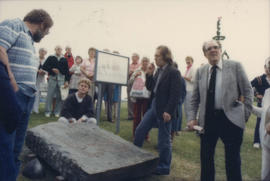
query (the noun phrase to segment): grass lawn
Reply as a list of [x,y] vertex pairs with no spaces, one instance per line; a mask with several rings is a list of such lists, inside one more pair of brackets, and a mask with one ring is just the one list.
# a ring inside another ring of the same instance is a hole
[[[180,135],[175,137],[172,147],[173,152],[171,168],[171,172],[169,176],[151,176],[140,179],[137,181],[164,181],[199,180],[200,174],[200,162],[199,149],[200,151],[199,137],[192,132],[180,132]],[[260,180],[261,160],[261,150],[252,148],[254,130],[256,119],[252,114],[248,122],[245,130],[243,143],[241,148],[242,168],[242,172],[243,180],[250,181]],[[219,140],[216,149],[215,159],[216,171],[216,181],[226,180],[225,168],[224,151],[223,143]],[[128,141],[132,142],[132,121],[126,120],[127,116],[127,109],[126,102],[123,102],[121,110],[120,132],[119,136]],[[33,114],[30,119],[29,128],[42,124],[54,121],[56,121],[56,118],[46,118],[44,115],[44,105],[41,105],[41,114]],[[158,154],[155,148],[157,144],[157,129],[152,129],[150,133],[151,142],[144,144],[143,148],[155,154]],[[115,123],[113,124],[106,121],[100,121],[100,127],[111,132],[115,132]],[[41,181],[54,181],[55,173],[49,170],[46,170],[46,178]],[[20,175],[18,179],[20,181],[30,181],[30,180]],[[103,113],[100,120],[106,120]],[[186,122],[184,117],[182,127],[184,127]],[[24,165],[24,161],[22,165]]]

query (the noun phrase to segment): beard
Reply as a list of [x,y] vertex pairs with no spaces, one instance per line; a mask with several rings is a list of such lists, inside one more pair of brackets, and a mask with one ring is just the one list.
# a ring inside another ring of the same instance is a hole
[[44,36],[41,30],[38,29],[33,35],[33,38],[34,42],[40,42],[41,40]]

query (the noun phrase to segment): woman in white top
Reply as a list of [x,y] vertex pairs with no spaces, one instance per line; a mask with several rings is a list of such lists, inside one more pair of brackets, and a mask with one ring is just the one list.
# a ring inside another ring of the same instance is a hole
[[69,86],[69,94],[70,94],[74,93],[78,91],[78,84],[81,78],[81,72],[80,68],[83,60],[81,56],[76,56],[75,61],[75,62],[69,70],[71,74],[72,73]]
[[88,93],[93,99],[94,97],[95,88],[93,80],[94,76],[95,68],[96,50],[95,48],[91,47],[88,51],[89,58],[88,58],[84,60],[83,61],[81,66],[82,78],[86,77],[87,78],[91,81],[91,85]]
[[184,103],[184,111],[187,118],[187,112],[189,112],[190,106],[189,108],[189,104],[192,94],[196,71],[193,65],[193,61],[194,61],[192,57],[191,56],[187,56],[185,59],[187,66],[187,68],[183,77],[185,81],[186,87],[186,95]]
[[[132,95],[130,94],[132,102],[134,103],[133,108],[133,113],[134,117],[133,122],[133,139],[135,135],[135,131],[137,127],[140,123],[146,111],[147,111],[149,98],[150,98],[150,94],[149,93],[149,97],[132,97]],[[132,85],[131,87],[135,86],[139,88],[140,87],[145,87],[145,81],[142,80],[146,80],[146,72],[148,68],[150,62],[149,58],[145,57],[143,57],[141,61],[142,63],[140,67],[134,71],[129,80],[129,84]],[[146,140],[146,141],[150,141],[150,138],[148,134],[147,133]],[[136,78],[139,77],[140,75],[140,79],[137,80],[137,82],[135,82]],[[154,65],[150,65],[151,67]],[[131,92],[129,93],[132,93],[132,89]]]
[[35,99],[32,111],[33,112],[38,114],[39,112],[39,108],[41,92],[40,89],[41,89],[41,85],[45,83],[45,79],[46,71],[45,72],[42,68],[43,63],[44,65],[45,56],[47,53],[46,49],[42,48],[40,48],[39,51],[39,60],[40,62],[37,74],[37,79],[36,84],[37,90]]
[[[265,92],[262,102],[262,107],[253,106],[253,113],[257,115],[259,117],[261,117],[260,130],[260,137],[262,149],[262,166],[261,177],[262,181],[269,181],[270,179],[270,88],[268,88]],[[270,56],[266,61],[265,67],[266,66],[268,71],[270,71]]]

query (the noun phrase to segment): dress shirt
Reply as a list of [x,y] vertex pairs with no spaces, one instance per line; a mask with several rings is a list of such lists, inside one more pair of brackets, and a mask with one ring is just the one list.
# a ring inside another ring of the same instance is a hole
[[168,64],[166,64],[162,67],[158,68],[158,75],[156,83],[154,89],[154,93],[156,93],[158,85],[160,81],[160,77],[161,78],[164,71]]
[[[216,77],[215,92],[215,109],[223,109],[222,102],[222,61],[220,60],[217,65],[216,73]],[[212,67],[214,67],[210,64],[209,68],[208,72],[209,71],[208,82],[208,86],[209,88],[209,83],[212,71]]]

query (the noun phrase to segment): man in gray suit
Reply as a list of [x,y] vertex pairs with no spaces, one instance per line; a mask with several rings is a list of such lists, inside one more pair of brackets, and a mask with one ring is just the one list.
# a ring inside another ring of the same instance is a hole
[[[201,149],[200,153],[201,161],[201,181],[214,181],[215,179],[214,156],[216,144],[220,137],[225,146],[226,173],[228,181],[242,181],[241,170],[240,148],[242,143],[245,124],[249,117],[252,106],[252,100],[253,94],[251,86],[243,68],[240,63],[229,60],[221,60],[221,48],[218,42],[211,40],[203,44],[203,52],[209,63],[201,67],[197,70],[193,92],[190,104],[191,108],[188,114],[188,128],[192,130],[196,124],[204,128],[200,135],[201,141]],[[196,116],[199,109],[199,117],[197,121]]]

